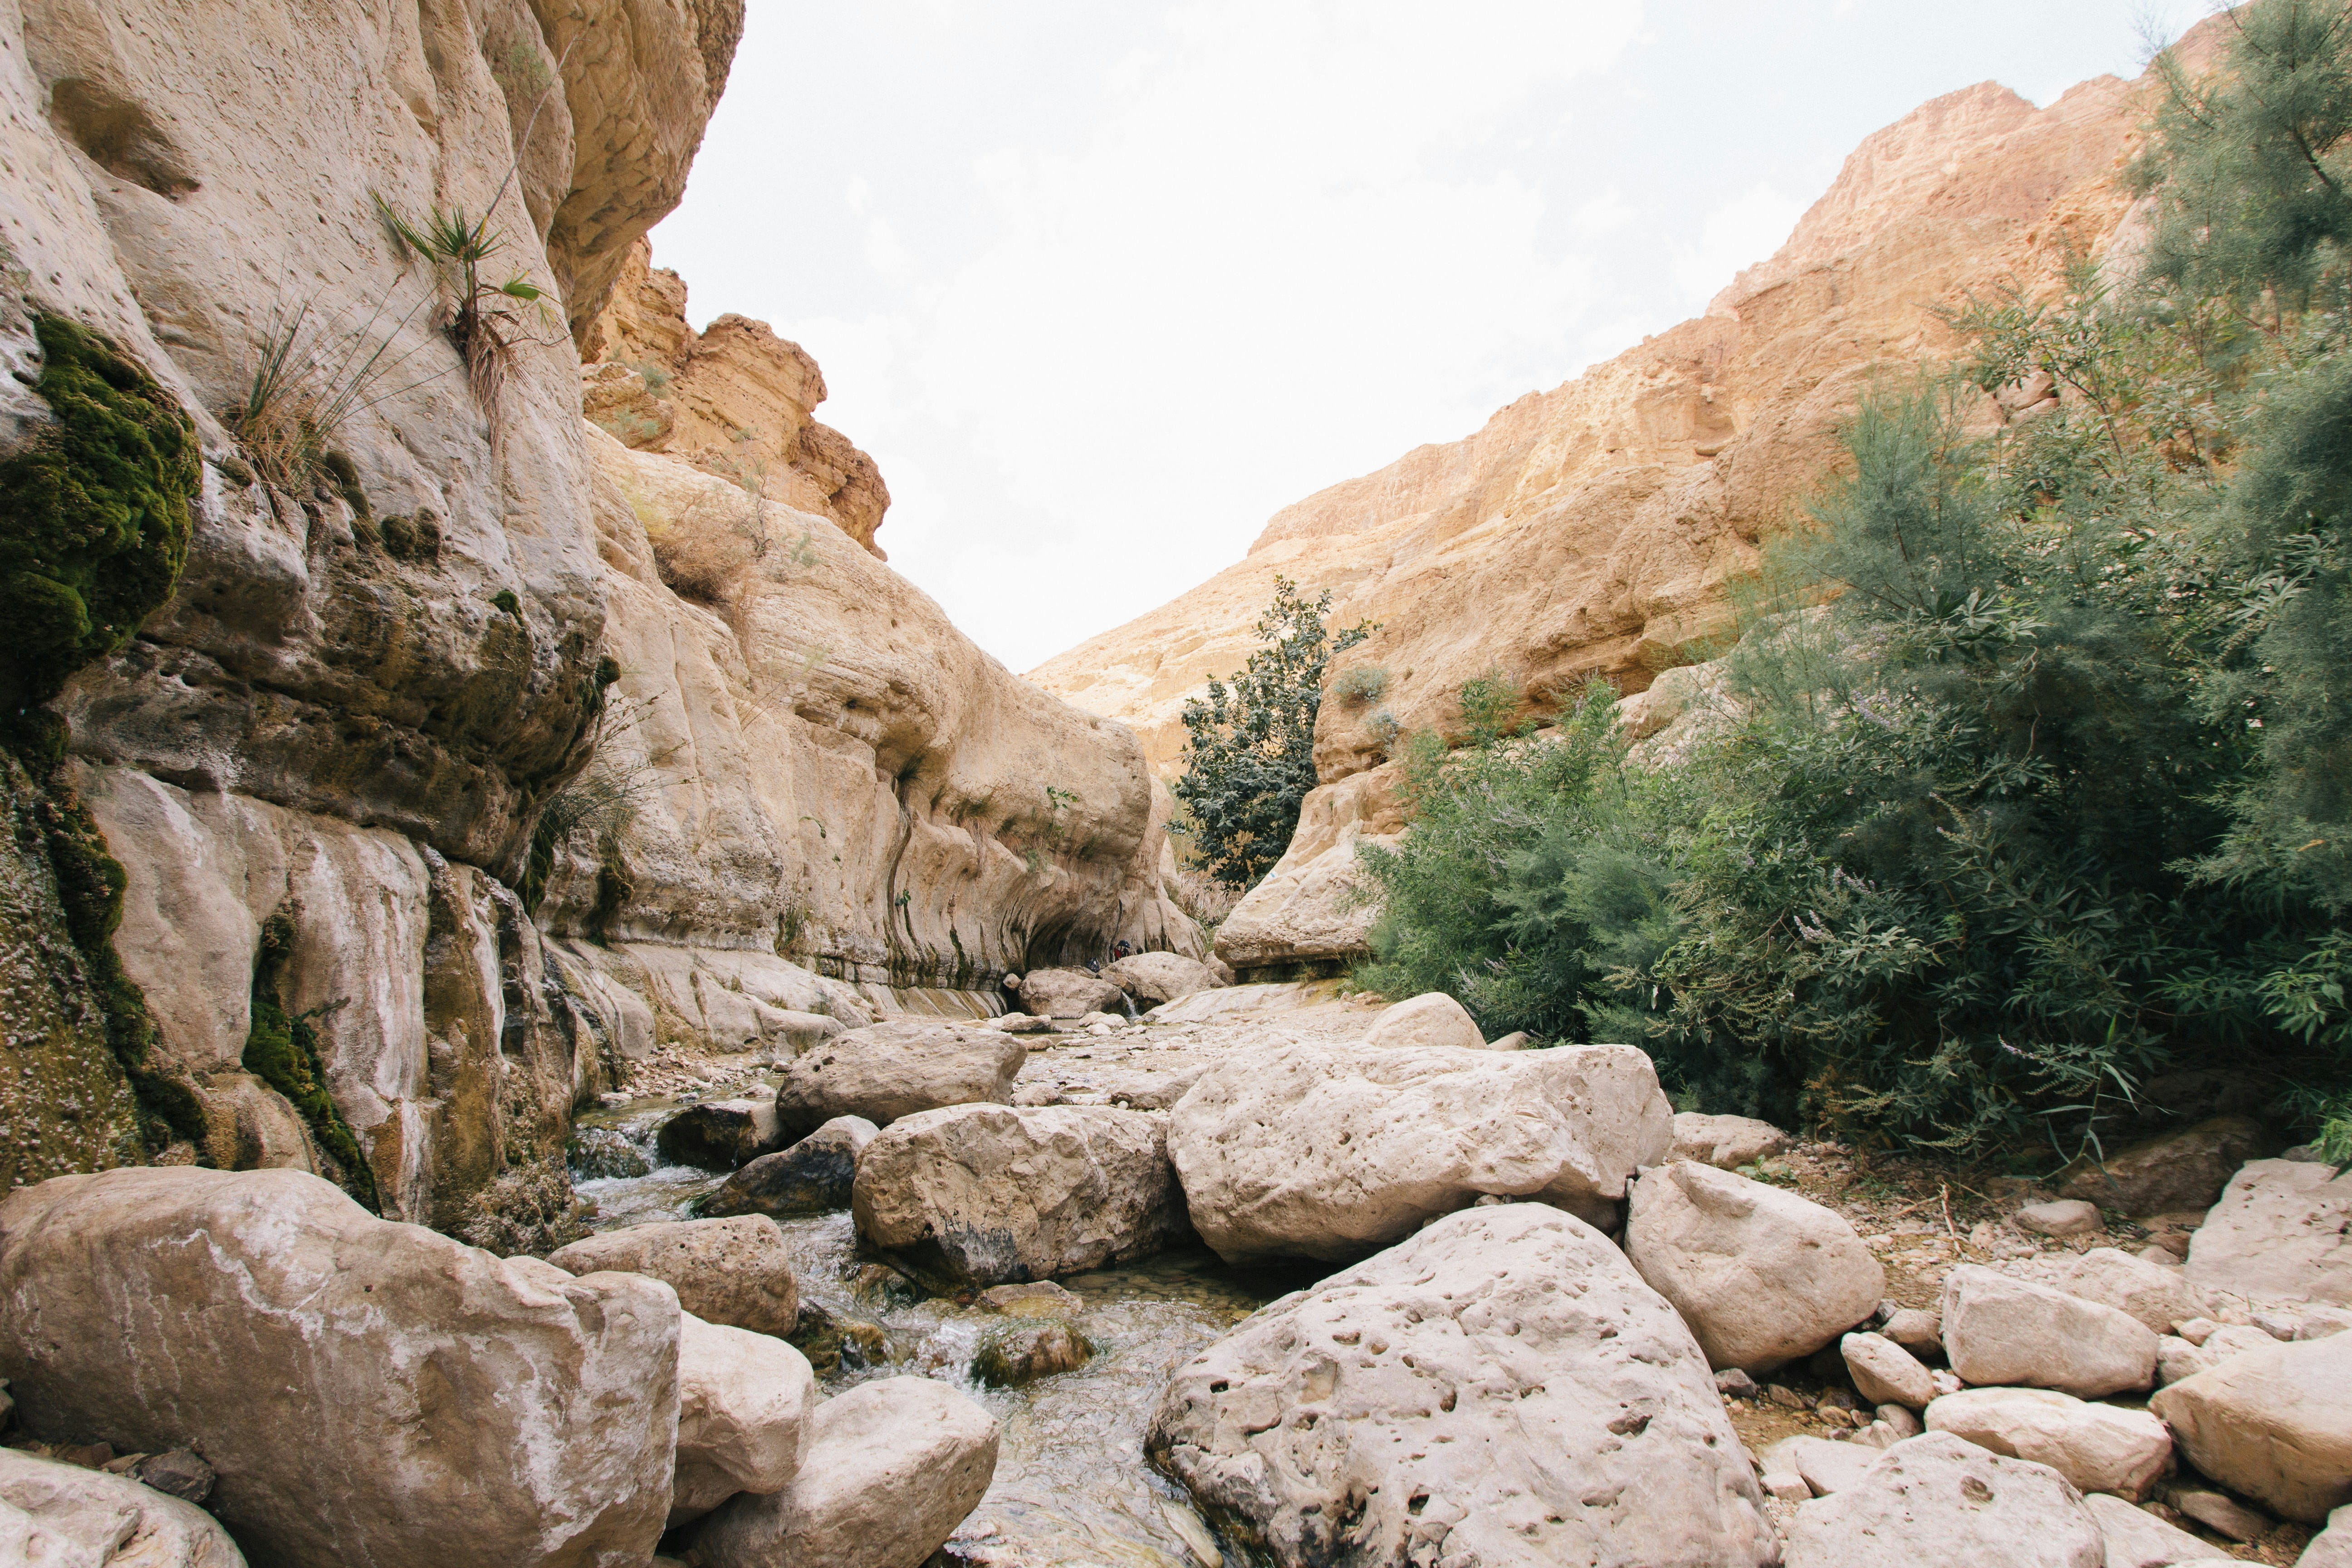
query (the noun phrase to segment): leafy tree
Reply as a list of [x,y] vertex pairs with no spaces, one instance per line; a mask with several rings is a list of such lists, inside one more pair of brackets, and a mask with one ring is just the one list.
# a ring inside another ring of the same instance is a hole
[[1297,826],[1304,796],[1317,784],[1313,742],[1324,672],[1329,658],[1361,642],[1374,627],[1365,623],[1332,635],[1324,625],[1333,599],[1328,589],[1311,603],[1300,596],[1293,581],[1276,576],[1275,598],[1254,629],[1263,645],[1229,682],[1211,680],[1205,698],[1187,699],[1182,716],[1188,737],[1184,771],[1172,791],[1189,813],[1199,858],[1218,880],[1246,888],[1258,882],[1281,857]]

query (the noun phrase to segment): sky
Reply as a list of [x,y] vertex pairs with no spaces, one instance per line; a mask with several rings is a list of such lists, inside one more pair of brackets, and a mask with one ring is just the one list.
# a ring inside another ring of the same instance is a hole
[[1241,558],[1273,511],[1318,489],[1476,429],[1491,413],[1698,312],[1739,268],[1769,256],[1861,138],[1932,97],[1990,78],[2044,105],[2080,79],[2139,70],[2151,33],[2171,36],[2207,12],[2206,0],[749,0],[745,36],[678,208],[653,231],[654,261],[684,276],[696,326],[729,311],[764,321],[819,360],[831,396],[817,415],[876,458],[893,498],[878,542],[982,647],[1018,671],[1156,606]]

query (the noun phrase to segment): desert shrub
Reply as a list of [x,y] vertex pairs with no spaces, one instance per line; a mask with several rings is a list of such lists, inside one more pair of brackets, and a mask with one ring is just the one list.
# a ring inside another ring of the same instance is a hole
[[502,1257],[545,1256],[588,1235],[595,1206],[580,1198],[561,1156],[524,1160],[510,1166],[467,1200],[457,1238]]
[[1377,665],[1360,665],[1342,672],[1331,684],[1331,695],[1352,708],[1362,708],[1380,701],[1389,689],[1390,675],[1386,668]]

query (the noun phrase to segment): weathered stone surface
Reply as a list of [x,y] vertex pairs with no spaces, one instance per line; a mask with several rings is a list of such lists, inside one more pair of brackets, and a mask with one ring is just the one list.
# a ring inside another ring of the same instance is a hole
[[1548,1205],[1523,1203],[1453,1214],[1380,1255],[1265,1309],[1175,1373],[1152,1419],[1146,1450],[1233,1539],[1287,1567],[1325,1563],[1632,1563],[1739,1568],[1774,1562],[1775,1546],[1754,1479],[1689,1331],[1598,1231]]
[[2180,1450],[2200,1471],[2289,1519],[2316,1522],[2352,1500],[2352,1335],[2249,1350],[2214,1368],[2158,1390],[2149,1407],[2168,1425]]
[[1816,1352],[1872,1314],[1885,1292],[1885,1270],[1843,1217],[1793,1193],[1688,1161],[1646,1172],[1633,1186],[1625,1235],[1627,1255],[1644,1279],[1671,1301],[1692,1329],[1712,1364],[1763,1372]]
[[1019,994],[1024,1011],[1034,1016],[1076,1019],[1097,1011],[1120,1011],[1124,1005],[1121,988],[1110,980],[1074,969],[1034,969],[1022,976]]
[[0,1202],[0,1363],[24,1427],[37,1436],[106,1439],[125,1451],[197,1447],[220,1471],[209,1509],[264,1562],[391,1565],[440,1560],[622,1567],[650,1556],[667,1511],[677,1412],[679,1308],[667,1286],[621,1273],[574,1279],[531,1258],[499,1259],[418,1227],[376,1220],[324,1181],[300,1173],[140,1169],[52,1180]]
[[2208,1207],[2217,1200],[2229,1180],[2247,1161],[2269,1155],[2280,1146],[2277,1138],[2260,1123],[2242,1115],[2217,1118],[2122,1149],[2100,1163],[2084,1156],[2051,1179],[2063,1197],[2084,1200],[2137,1217]]
[[2214,1550],[2208,1542],[2117,1497],[2093,1492],[2084,1499],[2105,1542],[2105,1568],[2162,1568],[2211,1558]]
[[246,1561],[226,1531],[205,1510],[128,1479],[0,1448],[0,1563],[34,1568],[244,1568]]
[[999,1425],[982,1407],[944,1384],[926,1378],[901,1377],[864,1384],[816,1406],[799,1472],[791,1485],[774,1495],[740,1495],[715,1512],[694,1534],[695,1559],[705,1568],[919,1568],[981,1500],[993,1475],[998,1454]]
[[1674,1140],[1668,1160],[1691,1162],[1727,1170],[1748,1165],[1784,1151],[1790,1142],[1789,1134],[1767,1121],[1747,1117],[1682,1112],[1674,1117]]
[[1165,1153],[1162,1117],[1107,1107],[1014,1108],[972,1104],[919,1113],[885,1128],[859,1160],[852,1208],[859,1236],[900,1256],[907,1267],[928,1278],[959,1287],[1045,1279],[1155,1253],[1184,1232],[1184,1203]]
[[2053,1390],[2029,1388],[1974,1388],[1935,1399],[1925,1410],[1925,1425],[1929,1431],[1948,1432],[1989,1450],[2051,1466],[2082,1492],[2108,1492],[2140,1500],[2170,1467],[2172,1445],[2164,1423],[2147,1413],[2079,1399]]
[[2331,1511],[2326,1529],[2314,1538],[2295,1564],[2295,1568],[2352,1568],[2352,1503]]
[[1961,1265],[1948,1275],[1942,1304],[1943,1340],[1954,1372],[1969,1384],[2052,1387],[2086,1399],[2152,1386],[2157,1355],[2157,1335],[2126,1313],[1976,1265]]
[[2183,1515],[2233,1541],[2252,1543],[2269,1532],[2274,1523],[2268,1516],[2221,1491],[2206,1487],[2175,1486],[2165,1489],[2165,1500]]
[[1380,1014],[1365,1036],[1365,1044],[1382,1047],[1441,1047],[1475,1049],[1486,1049],[1486,1040],[1474,1018],[1456,998],[1444,993],[1429,993],[1394,1004]]
[[1339,1260],[1360,1257],[1486,1194],[1537,1198],[1594,1217],[1605,1217],[1636,1167],[1660,1156],[1671,1137],[1671,1111],[1648,1058],[1628,1047],[1601,1046],[1500,1054],[1433,1047],[1383,1047],[1359,1043],[1307,1043],[1221,1058],[1174,1106],[1167,1142],[1197,1231],[1228,1261],[1281,1254]]
[[577,1277],[616,1269],[656,1279],[674,1288],[682,1309],[707,1321],[780,1337],[791,1333],[797,1315],[798,1289],[782,1236],[772,1219],[757,1215],[637,1225],[590,1237],[551,1254],[549,1263]]
[[1915,1410],[1924,1409],[1936,1395],[1930,1371],[1902,1345],[1881,1334],[1866,1332],[1845,1334],[1840,1343],[1843,1361],[1856,1392],[1872,1405],[1891,1404]]
[[2096,1205],[2075,1199],[2062,1199],[2024,1205],[2012,1215],[2012,1221],[2020,1230],[2054,1237],[2065,1237],[2095,1233],[2104,1229],[2105,1222]]
[[2070,1294],[2126,1312],[2159,1335],[2171,1332],[2176,1324],[2202,1316],[2208,1308],[2202,1292],[2176,1268],[2168,1268],[2115,1248],[2100,1247],[2084,1252],[2067,1270],[2060,1282]]
[[2332,1165],[2263,1159],[2248,1163],[2233,1176],[2191,1240],[2188,1259],[2188,1278],[2204,1288],[2266,1300],[2309,1300],[2352,1307],[2352,1177],[2336,1178]]
[[1760,1460],[1766,1472],[1783,1471],[1799,1475],[1812,1496],[1826,1496],[1861,1483],[1884,1451],[1873,1446],[1801,1436],[1778,1442]]
[[793,1062],[782,1076],[776,1098],[780,1124],[788,1137],[803,1137],[835,1117],[856,1116],[884,1127],[907,1115],[958,1104],[1009,1101],[1013,1079],[1027,1058],[1022,1040],[994,1028],[904,1019],[851,1031]]
[[1899,1309],[1889,1315],[1879,1331],[1892,1341],[1916,1354],[1941,1354],[1943,1350],[1941,1312],[1938,1307],[1927,1309]]
[[668,1522],[671,1526],[699,1517],[738,1492],[772,1493],[782,1489],[799,1469],[807,1419],[817,1402],[811,1365],[799,1351],[782,1340],[734,1327],[709,1323],[688,1312],[682,1319],[678,1369],[679,1415],[675,1480]]
[[671,1163],[730,1173],[754,1159],[778,1150],[782,1139],[774,1100],[744,1100],[709,1101],[683,1109],[667,1120],[656,1132],[656,1150]]
[[1081,1297],[1051,1280],[992,1286],[977,1293],[976,1306],[1011,1317],[1076,1318],[1085,1310]]
[[1084,1365],[1094,1352],[1086,1335],[1062,1322],[1047,1322],[1012,1330],[989,1337],[973,1360],[973,1373],[982,1383],[997,1386],[1019,1386]]
[[1947,1434],[1931,1434],[1889,1448],[1859,1483],[1800,1508],[1788,1531],[1784,1568],[2105,1568],[2105,1539],[2074,1489],[2048,1467],[1996,1455]]
[[858,1159],[879,1130],[865,1117],[840,1116],[827,1121],[787,1149],[754,1159],[703,1200],[698,1214],[711,1218],[749,1213],[785,1218],[848,1207]]
[[1140,952],[1103,966],[1099,977],[1114,984],[1145,1009],[1226,984],[1215,971],[1201,961],[1172,952]]
[[1303,803],[1298,824],[1280,860],[1217,927],[1214,955],[1245,979],[1253,973],[1305,960],[1324,963],[1351,961],[1370,955],[1370,931],[1378,915],[1379,902],[1358,858],[1361,847],[1393,845],[1407,826],[1394,792],[1403,777],[1401,765],[1392,763],[1311,790]]

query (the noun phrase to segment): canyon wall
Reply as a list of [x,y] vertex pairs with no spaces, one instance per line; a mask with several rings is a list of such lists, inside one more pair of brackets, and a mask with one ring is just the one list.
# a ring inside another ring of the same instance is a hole
[[1330,487],[1273,517],[1243,561],[1166,605],[1046,662],[1030,678],[1082,707],[1132,724],[1163,773],[1181,756],[1182,700],[1243,664],[1276,574],[1335,594],[1334,623],[1379,622],[1371,639],[1333,661],[1330,677],[1373,666],[1387,675],[1377,700],[1324,702],[1315,745],[1319,781],[1286,859],[1220,928],[1217,950],[1239,969],[1263,974],[1330,969],[1360,952],[1372,911],[1353,900],[1355,843],[1402,828],[1385,788],[1359,777],[1384,766],[1399,734],[1454,729],[1463,683],[1493,673],[1518,688],[1538,717],[1597,675],[1632,694],[1706,649],[1730,624],[1727,587],[1758,564],[1762,540],[1798,522],[1803,503],[1840,459],[1838,429],[1869,385],[1949,352],[1955,342],[1935,310],[2007,283],[2048,287],[2074,255],[2097,257],[2130,229],[2131,199],[2118,177],[2146,109],[2146,86],[2105,77],[2077,86],[2042,110],[1992,82],[1938,98],[1864,141],[1777,254],[1738,276],[1708,310],[1551,391],[1520,397],[1464,441],[1417,448],[1379,472]]

